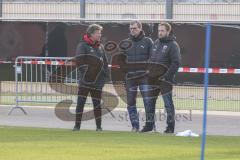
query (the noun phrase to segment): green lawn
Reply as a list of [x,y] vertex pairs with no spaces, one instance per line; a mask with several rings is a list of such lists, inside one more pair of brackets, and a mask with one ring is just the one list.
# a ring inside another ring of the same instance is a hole
[[[102,132],[88,131],[73,132],[69,130],[61,129],[51,129],[29,128],[3,127],[0,126],[0,159],[3,160],[196,160],[200,159],[200,152],[201,138],[179,137],[162,135],[158,133],[146,134],[123,132],[112,132],[106,131]],[[239,160],[240,150],[240,137],[207,136],[206,160]]]

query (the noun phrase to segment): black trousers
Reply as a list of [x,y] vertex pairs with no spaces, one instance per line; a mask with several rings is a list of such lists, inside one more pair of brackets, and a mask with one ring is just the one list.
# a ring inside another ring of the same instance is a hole
[[75,126],[76,126],[80,127],[81,125],[82,118],[84,107],[88,94],[90,93],[92,100],[92,101],[94,108],[94,114],[97,128],[101,128],[101,121],[102,121],[101,117],[102,113],[101,106],[101,101],[102,89],[98,89],[89,87],[83,86],[80,85],[78,91],[78,96],[76,110],[76,119]]

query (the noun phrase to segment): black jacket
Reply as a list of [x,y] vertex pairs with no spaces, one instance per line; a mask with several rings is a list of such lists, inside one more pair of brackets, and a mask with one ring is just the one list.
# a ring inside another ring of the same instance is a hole
[[[124,52],[127,56],[127,61],[130,62],[148,62],[152,48],[153,42],[151,38],[145,37],[144,31],[143,33],[142,31],[138,37],[134,37],[130,35],[130,36],[127,40],[132,42],[132,46],[125,52]],[[136,71],[131,70],[131,72],[128,72],[128,77],[131,77],[141,75],[143,71],[136,70]]]
[[[77,58],[79,55],[90,55],[100,59],[99,60],[103,62],[103,66],[101,69],[100,73],[99,73],[95,82],[90,84],[91,83],[86,82],[86,76],[85,78],[83,77],[86,71],[87,67],[80,67],[78,74],[79,74],[79,78],[78,76],[79,81],[79,85],[89,86],[93,88],[100,89],[104,86],[106,78],[107,78],[109,73],[108,69],[108,65],[106,56],[102,45],[100,45],[97,47],[93,46],[86,42],[87,41],[82,40],[78,45],[76,50],[76,54]],[[88,64],[92,66],[90,67],[96,67],[95,64],[91,63],[92,62],[88,60],[86,63],[90,63]],[[94,77],[96,75],[90,75]],[[81,57],[82,56],[78,57],[81,58]]]
[[168,69],[167,73],[163,76],[166,80],[170,82],[175,83],[174,77],[177,72],[180,65],[181,65],[181,61],[180,48],[178,44],[175,40],[176,40],[176,37],[172,34],[165,38],[158,39],[154,42],[151,54],[150,62],[158,63],[166,65],[168,68]]

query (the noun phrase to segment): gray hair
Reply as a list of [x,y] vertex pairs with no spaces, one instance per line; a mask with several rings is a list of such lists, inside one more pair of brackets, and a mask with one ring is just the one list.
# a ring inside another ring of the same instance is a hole
[[94,31],[103,30],[103,27],[97,24],[92,24],[90,25],[89,25],[86,31],[86,33],[89,37],[90,36],[96,32]]
[[130,26],[131,25],[137,24],[138,28],[141,28],[142,30],[142,23],[141,22],[136,20],[137,21],[134,21],[130,22]]

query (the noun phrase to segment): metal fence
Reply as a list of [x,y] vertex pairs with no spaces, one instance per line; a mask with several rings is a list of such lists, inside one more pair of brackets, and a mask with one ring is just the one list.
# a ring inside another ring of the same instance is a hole
[[[212,21],[221,21],[225,23],[230,21],[239,23],[240,19],[240,2],[236,1],[206,1],[175,0],[169,5],[169,1],[161,0],[147,0],[143,1],[131,0],[86,0],[85,6],[81,0],[49,0],[39,0],[35,1],[31,0],[11,0],[13,1],[1,0],[1,20],[11,21],[54,21],[77,22],[81,20],[112,22],[117,21],[127,21],[135,19],[139,19],[149,22],[161,20],[166,20],[167,15],[171,15],[171,20],[177,22],[186,21],[203,22]],[[76,102],[76,95],[68,95],[57,92],[49,86],[49,76],[53,70],[59,67],[58,61],[64,62],[69,58],[50,58],[22,57],[16,60],[15,69],[16,83],[12,82],[2,81],[0,88],[1,89],[0,104],[12,104],[16,103],[17,107],[23,105],[45,105],[55,104],[64,99],[70,99]],[[209,86],[209,110],[240,111],[240,90],[239,86],[230,87]],[[176,109],[197,109],[202,110],[203,96],[203,87],[195,84],[187,85],[180,84],[174,87],[173,94],[176,105]],[[71,86],[77,86],[77,71],[65,83]],[[111,83],[105,85],[104,90],[114,93],[114,88]],[[158,99],[158,108],[163,108],[163,103],[161,99]],[[143,107],[142,99],[138,98],[137,102],[139,107]],[[126,103],[119,101],[119,107],[126,107]],[[117,85],[125,92],[122,84]],[[18,63],[21,58],[26,63]],[[54,63],[42,64],[47,61]],[[33,62],[31,65],[27,62]]]
[[[40,104],[44,103],[46,104],[57,103],[67,99],[76,102],[75,98],[72,95],[73,94],[76,98],[76,94],[73,90],[71,94],[66,94],[64,91],[64,84],[69,84],[70,89],[77,85],[78,70],[72,70],[72,66],[66,65],[70,58],[56,58],[26,57],[17,57],[15,63],[15,96],[16,108],[20,108],[25,112],[20,106],[20,102],[34,104]],[[50,77],[54,74],[57,74],[61,80],[60,82],[57,78]],[[61,79],[65,74],[70,76]],[[60,73],[56,73],[60,66]],[[52,87],[52,85],[57,86],[57,88]]]
[[[77,97],[77,92],[78,70],[71,65],[67,64],[71,57],[67,58],[33,57],[17,57],[15,64],[15,76],[16,80],[15,83],[11,82],[2,82],[1,87],[1,95],[0,104],[16,104],[16,106],[12,109],[21,108],[22,105],[29,105],[34,106],[39,105],[43,106],[54,105],[64,100],[72,100],[75,106]],[[209,100],[209,110],[228,111],[240,111],[240,87],[236,86],[228,87],[210,86],[208,98]],[[204,90],[202,85],[186,85],[180,84],[174,87],[173,94],[176,109],[185,110],[202,110]],[[104,86],[103,91],[113,94],[118,98],[119,102],[117,107],[121,107],[125,108],[127,105],[122,98],[126,96],[125,89],[123,83],[116,83],[113,85],[111,81]],[[56,81],[56,79],[51,79],[52,73],[58,74],[61,78],[63,76],[66,78],[60,79],[63,81]],[[143,105],[141,96],[139,93],[137,100],[137,106],[143,109]],[[163,102],[161,98],[158,98],[156,108],[164,108]],[[66,71],[63,73],[54,73],[60,67],[62,71]],[[90,99],[87,100],[87,105],[92,105]],[[111,97],[107,97],[103,95],[105,99],[111,101]],[[51,86],[54,84],[55,88]],[[116,86],[118,90],[116,93]],[[181,72],[182,68],[178,71]]]
[[210,20],[217,21],[238,21],[240,18],[240,1],[195,1],[187,0],[189,1],[174,0],[170,3],[171,0],[166,1],[164,0],[132,1],[133,0],[116,1],[102,0],[98,1],[88,0],[84,3],[80,0],[64,0],[66,1],[58,0],[45,1],[39,0],[35,1],[27,0],[10,1],[2,0],[1,13],[2,20],[16,20],[31,21],[35,20],[56,21],[68,21],[91,20],[102,21],[106,20],[117,21],[131,19],[138,19],[151,21],[164,19],[170,17],[176,21],[206,21]]

